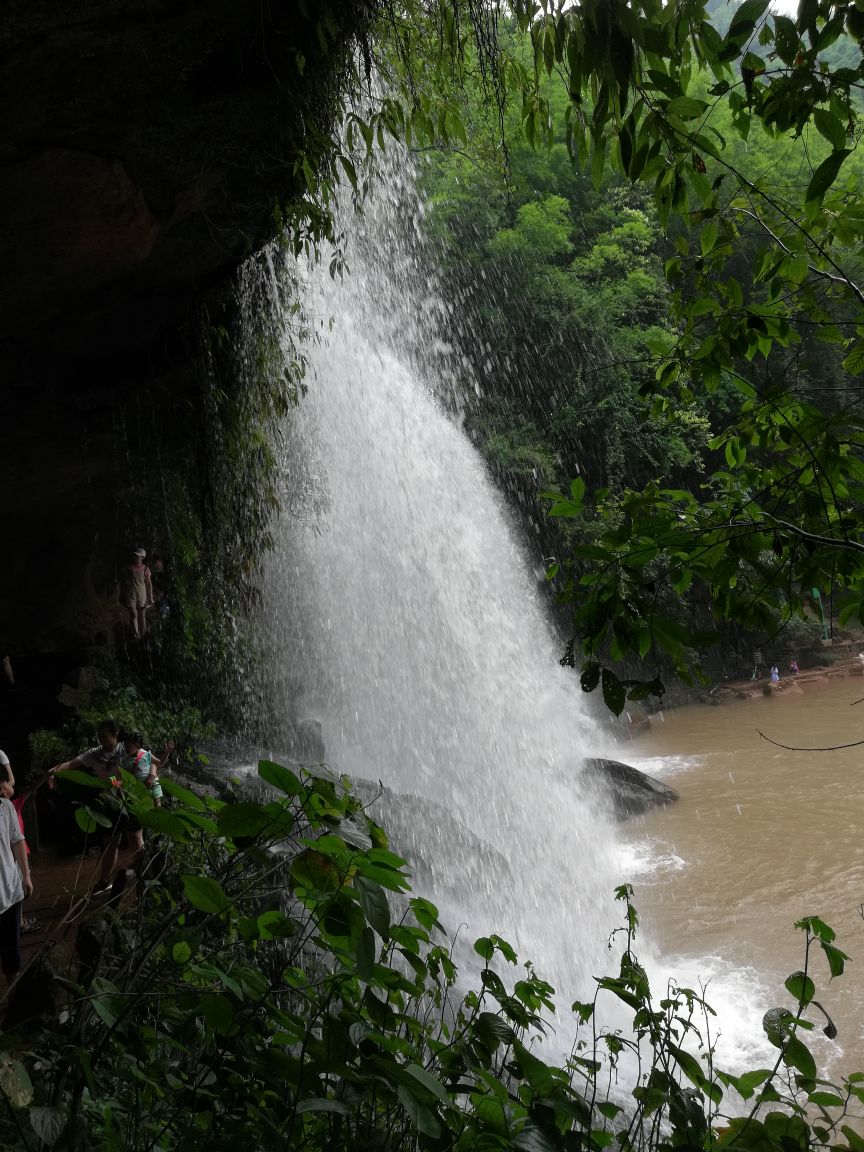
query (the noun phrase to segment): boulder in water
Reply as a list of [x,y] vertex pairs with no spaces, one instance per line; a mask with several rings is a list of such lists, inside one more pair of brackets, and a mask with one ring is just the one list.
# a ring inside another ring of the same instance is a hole
[[499,889],[516,883],[507,858],[463,823],[452,810],[426,797],[408,793],[399,793],[363,778],[353,778],[352,789],[374,819],[380,822],[386,830],[391,849],[407,860],[415,890],[434,893],[436,898],[459,903],[464,896],[465,876],[470,877],[474,895],[484,892],[491,899]]
[[640,815],[654,807],[666,805],[678,800],[678,793],[666,784],[627,764],[604,758],[586,758],[585,767],[596,779],[601,780],[611,800],[614,814],[617,819],[624,820]]

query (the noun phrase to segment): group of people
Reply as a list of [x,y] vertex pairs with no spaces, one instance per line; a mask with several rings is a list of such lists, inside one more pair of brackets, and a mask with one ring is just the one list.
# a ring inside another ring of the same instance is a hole
[[[163,794],[158,773],[174,750],[174,743],[168,742],[161,758],[156,756],[143,746],[142,736],[136,730],[122,734],[115,719],[107,718],[100,723],[96,733],[98,744],[75,757],[52,768],[49,773],[50,778],[69,770],[84,770],[119,789],[121,783],[118,770],[122,768],[140,780],[148,788],[155,807],[160,807]],[[123,835],[127,836],[134,864],[143,848],[143,831],[139,822],[127,811],[119,798],[111,793],[102,793],[100,806],[112,822],[109,839],[101,855],[92,890],[93,895],[100,895],[110,890]]]
[[131,552],[130,562],[126,568],[123,581],[122,596],[123,603],[129,613],[130,624],[135,639],[141,639],[146,635],[148,627],[147,612],[154,609],[163,618],[170,613],[170,605],[163,589],[154,591],[154,573],[159,574],[164,571],[164,565],[158,553],[153,553],[151,561],[152,568],[146,563],[147,555],[145,548],[139,547]]
[[[763,662],[761,652],[757,649],[754,653],[754,664],[751,676],[751,680],[757,680],[761,678]],[[771,683],[778,683],[780,679],[780,674],[778,665],[774,664],[769,668],[769,678]],[[792,658],[790,661],[789,668],[790,675],[795,676],[800,675],[800,669],[796,659]]]
[[[110,891],[122,839],[127,836],[133,865],[143,848],[143,831],[140,824],[127,810],[118,793],[121,785],[120,768],[131,773],[147,788],[155,806],[160,806],[163,794],[158,773],[175,749],[173,743],[168,742],[161,758],[145,748],[141,734],[132,730],[121,735],[117,721],[109,718],[102,721],[97,730],[98,744],[66,762],[56,765],[47,775],[52,787],[57,774],[76,769],[85,771],[114,786],[110,792],[101,792],[95,804],[111,821],[111,832],[101,854],[91,891],[96,897]],[[21,934],[29,928],[23,916],[23,902],[34,893],[22,813],[23,797],[15,797],[15,780],[9,758],[0,749],[0,968],[10,986],[21,967]]]
[[[16,784],[9,757],[0,749],[0,970],[10,986],[21,969],[21,932],[39,928],[38,920],[23,917],[23,903],[33,892],[22,810],[26,796],[16,795]],[[133,731],[121,735],[116,720],[106,719],[98,726],[96,746],[51,769],[49,776],[52,785],[55,775],[73,769],[84,770],[119,787],[121,767],[143,782],[157,808],[163,796],[157,772],[174,749],[169,742],[161,759],[145,748],[141,734]],[[154,608],[162,617],[171,612],[164,590],[154,592],[153,572],[162,573],[164,564],[155,552],[148,566],[145,549],[134,548],[123,581],[122,601],[128,612],[134,638],[141,639],[147,634],[147,612]],[[111,830],[99,862],[91,891],[95,896],[110,891],[123,835],[127,835],[133,864],[143,848],[143,832],[139,823],[128,812],[114,788],[109,792],[101,793],[97,804],[111,820]],[[9,656],[0,656],[0,680],[10,688],[16,684]]]

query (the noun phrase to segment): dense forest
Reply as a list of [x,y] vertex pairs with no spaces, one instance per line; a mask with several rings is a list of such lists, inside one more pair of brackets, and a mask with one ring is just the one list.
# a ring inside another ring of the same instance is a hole
[[[519,506],[538,554],[555,564],[553,587],[561,585],[561,560],[578,543],[587,561],[602,559],[602,551],[584,551],[620,511],[622,496],[661,479],[667,490],[700,490],[728,465],[727,432],[743,415],[748,396],[732,365],[706,379],[690,363],[672,402],[655,379],[657,361],[685,333],[682,317],[692,303],[710,320],[737,300],[716,302],[703,295],[705,258],[718,243],[721,210],[661,223],[651,191],[606,165],[596,178],[572,163],[567,141],[567,92],[551,80],[546,91],[550,120],[548,144],[539,150],[527,138],[518,111],[511,109],[504,129],[507,151],[497,142],[498,121],[475,92],[471,144],[433,154],[421,174],[431,205],[431,230],[441,255],[443,289],[464,311],[452,330],[467,368],[458,397],[470,431],[503,487]],[[751,649],[767,643],[772,649],[800,654],[822,637],[818,606],[778,594],[754,613],[732,606],[711,618],[711,590],[704,580],[672,578],[661,598],[669,650],[652,667],[669,671],[670,662],[707,683],[703,670],[749,673]],[[835,421],[857,404],[857,384],[844,363],[853,311],[833,298],[802,316],[796,340],[745,353],[744,366],[759,391],[777,389]],[[801,136],[766,131],[759,123],[741,139],[733,107],[716,100],[704,119],[723,146],[722,157],[755,186],[771,186],[788,204],[804,199],[813,171],[829,152],[828,141],[812,127]],[[734,242],[724,254],[724,273],[741,285],[741,305],[764,299],[758,282],[748,286],[748,270],[765,260],[766,229],[749,208],[738,206],[724,215],[735,222]],[[599,646],[615,660],[629,652],[628,672],[647,682],[646,631],[635,645],[623,637],[630,625],[621,619]],[[574,476],[587,494],[563,516],[547,516],[552,490],[566,492]],[[851,48],[845,37],[829,46],[825,59],[831,68],[844,68]],[[727,31],[735,9],[716,3],[709,14],[720,33]],[[775,57],[770,20],[757,48],[760,60]],[[697,76],[691,84],[692,97],[707,103],[710,80]],[[713,245],[700,241],[695,259],[691,248],[703,214]],[[726,176],[708,157],[705,174],[722,190]],[[853,152],[848,162],[849,181],[860,178],[861,157]],[[754,448],[750,462],[759,470],[773,455]],[[858,254],[846,252],[848,272],[858,277]],[[823,577],[826,599],[834,584]],[[701,636],[708,651],[696,654]]]
[[[291,5],[299,28],[287,70],[304,101],[283,155],[262,149],[244,171],[292,186],[230,259],[260,247],[270,226],[290,256],[344,263],[334,208],[341,185],[363,206],[382,150],[414,151],[442,292],[458,309],[451,404],[532,529],[570,639],[563,657],[616,713],[630,700],[662,695],[668,676],[699,678],[705,649],[739,647],[812,625],[814,588],[834,598],[840,622],[860,620],[864,586],[860,518],[864,466],[858,378],[864,369],[860,120],[862,14],[855,3],[803,0],[795,17],[769,13],[767,0],[600,3],[380,0],[355,21],[351,4]],[[717,1148],[780,1152],[819,1146],[861,1152],[862,1075],[827,1083],[810,1049],[817,958],[834,979],[848,958],[817,915],[800,920],[803,966],[785,981],[792,1007],[771,1008],[763,1021],[772,1063],[734,1076],[716,1064],[710,1012],[700,989],[652,989],[635,947],[639,922],[629,886],[618,889],[623,925],[614,938],[615,973],[596,976],[596,997],[568,1006],[502,935],[473,941],[474,982],[456,972],[455,947],[433,903],[410,891],[410,870],[348,783],[323,765],[286,767],[264,760],[251,787],[198,788],[168,779],[162,808],[129,771],[105,781],[72,769],[65,781],[83,791],[75,819],[89,837],[121,810],[148,832],[148,853],[131,904],[120,884],[56,973],[47,947],[16,986],[0,1036],[0,1141],[10,1149],[222,1150],[252,1139],[260,1149],[581,1152]],[[170,716],[135,691],[103,700],[128,722],[168,735],[174,724],[207,730],[200,708],[230,706],[206,675],[235,657],[279,495],[274,437],[308,388],[301,304],[283,333],[257,308],[261,263],[251,259],[230,300],[200,307],[196,323],[197,408],[210,446],[165,437],[177,462],[157,508],[173,533],[174,610],[155,666],[133,655],[127,666],[172,700]],[[199,90],[252,83],[232,72],[240,42],[182,68]],[[290,32],[262,9],[256,75],[267,77]],[[629,1031],[603,1023],[607,998],[633,1018]],[[225,176],[221,208],[256,199]],[[572,1043],[560,1054],[552,1037],[565,1014]],[[202,567],[208,544],[219,560]]]

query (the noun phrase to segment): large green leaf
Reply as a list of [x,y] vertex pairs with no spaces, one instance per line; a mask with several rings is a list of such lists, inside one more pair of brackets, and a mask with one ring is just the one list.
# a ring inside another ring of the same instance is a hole
[[489,1048],[494,1050],[500,1044],[511,1044],[515,1036],[512,1027],[497,1014],[490,1012],[480,1012],[477,1018],[476,1027],[478,1036]]
[[30,1108],[29,1114],[31,1125],[39,1140],[44,1147],[50,1147],[55,1144],[67,1122],[68,1116],[65,1108],[55,1106],[35,1107]]
[[357,874],[354,878],[353,885],[358,894],[361,908],[364,916],[373,929],[385,940],[389,939],[390,925],[391,920],[389,904],[386,893],[379,883],[365,875]]
[[371,927],[367,926],[362,930],[357,941],[356,954],[357,973],[360,979],[368,982],[372,977],[376,956],[376,949],[375,936]]
[[706,104],[702,101],[690,97],[682,96],[670,101],[667,106],[667,112],[681,117],[685,119],[690,119],[698,117],[702,115],[706,108]]
[[848,955],[834,945],[824,941],[820,941],[820,946],[828,961],[832,979],[837,976],[842,975],[844,970],[845,962],[848,958]]
[[541,1095],[547,1095],[552,1089],[555,1082],[555,1077],[550,1067],[542,1060],[536,1056],[519,1041],[515,1041],[513,1047],[515,1057],[523,1076],[535,1092]]
[[800,1003],[805,1005],[810,1003],[813,999],[815,995],[815,986],[813,980],[803,972],[799,971],[790,975],[785,982],[785,986],[792,996]]
[[815,126],[822,136],[831,144],[833,149],[840,151],[844,149],[846,141],[846,128],[840,118],[824,108],[815,108],[813,115]]
[[858,340],[852,346],[843,361],[843,369],[853,375],[858,375],[864,372],[864,340]]
[[299,1102],[296,1109],[299,1114],[318,1113],[324,1113],[344,1115],[348,1113],[349,1109],[344,1103],[333,1098],[317,1097],[310,1097]]
[[784,1063],[789,1067],[795,1069],[808,1079],[816,1079],[817,1071],[815,1060],[809,1050],[798,1037],[793,1035],[788,1038],[784,1045],[782,1054]]
[[165,835],[170,839],[185,843],[189,842],[191,835],[189,826],[176,814],[168,809],[160,808],[136,812],[136,817],[143,827],[157,833]]
[[0,1057],[0,1090],[8,1102],[18,1108],[23,1108],[30,1104],[33,1096],[33,1086],[29,1075],[21,1061],[10,1059],[4,1052]]
[[406,1065],[405,1072],[445,1104],[450,1104],[450,1099],[444,1086],[435,1076],[416,1063]]
[[261,778],[274,787],[290,796],[301,794],[304,790],[301,782],[294,772],[287,768],[270,761],[263,760],[258,763],[258,773]]
[[104,814],[93,809],[86,805],[83,805],[75,809],[75,820],[81,830],[88,834],[95,832],[99,826],[107,828],[112,828],[112,822]]
[[804,199],[808,202],[820,202],[825,194],[834,182],[844,161],[851,153],[851,149],[842,149],[833,151],[818,167],[809,182]]
[[513,1146],[521,1152],[555,1152],[558,1145],[554,1129],[551,1130],[532,1121],[528,1121],[514,1139]]
[[732,1083],[744,1100],[747,1100],[751,1098],[756,1088],[770,1079],[773,1074],[773,1069],[755,1069],[736,1078],[732,1077]]
[[265,812],[259,804],[248,802],[233,804],[228,804],[220,810],[218,817],[218,827],[221,834],[233,839],[235,837],[255,837],[265,830],[271,822],[271,817]]
[[399,1084],[397,1090],[398,1098],[409,1118],[420,1133],[433,1139],[440,1137],[441,1129],[440,1123],[432,1110],[418,1100],[416,1096],[403,1084]]
[[617,717],[622,711],[626,702],[626,688],[620,679],[611,669],[603,667],[601,680],[604,703]]
[[734,10],[727,35],[727,40],[748,35],[758,20],[762,17],[769,5],[769,0],[746,0]]
[[183,875],[182,880],[186,897],[193,906],[204,912],[214,914],[221,914],[231,906],[231,901],[218,882],[210,877],[195,875]]
[[102,976],[96,976],[92,982],[90,990],[93,1009],[104,1023],[113,1028],[117,1023],[127,1005],[126,1001],[116,984]]
[[180,801],[188,807],[197,811],[204,811],[208,808],[203,799],[189,789],[184,787],[169,777],[163,777],[160,781],[163,789],[167,794]]

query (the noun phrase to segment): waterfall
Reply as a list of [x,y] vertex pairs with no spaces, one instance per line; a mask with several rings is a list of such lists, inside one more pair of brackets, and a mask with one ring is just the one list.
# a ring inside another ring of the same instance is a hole
[[276,723],[310,715],[321,722],[329,761],[336,770],[387,787],[382,819],[422,880],[416,890],[439,903],[448,930],[465,923],[470,938],[498,931],[566,995],[592,988],[591,976],[609,967],[606,939],[618,913],[611,895],[616,883],[614,829],[582,775],[583,757],[594,750],[598,737],[574,671],[559,666],[560,642],[553,634],[525,549],[481,458],[439,399],[449,355],[448,326],[458,322],[424,271],[421,205],[398,183],[350,225],[353,238],[345,280],[330,278],[326,261],[306,272],[306,301],[316,333],[309,392],[290,419],[284,450],[285,491],[307,493],[303,508],[282,516],[265,579],[264,617],[273,652]]
[[[594,978],[618,967],[608,936],[622,921],[612,890],[630,877],[633,849],[621,844],[604,803],[583,776],[583,759],[603,751],[609,740],[592,718],[574,672],[559,665],[561,642],[553,633],[527,550],[485,465],[453,415],[451,329],[462,322],[457,304],[442,300],[424,238],[423,207],[397,163],[361,218],[351,218],[346,278],[331,278],[327,261],[297,270],[305,302],[303,322],[314,330],[309,390],[286,425],[283,453],[284,512],[274,528],[275,548],[266,565],[262,611],[270,649],[269,700],[273,753],[291,746],[295,721],[308,716],[321,723],[329,765],[354,779],[366,798],[385,788],[374,810],[413,871],[415,892],[436,901],[450,935],[459,931],[458,959],[463,972],[476,961],[467,942],[494,932],[503,936],[555,986],[562,1013],[555,1046],[562,1055],[573,1035],[566,1010],[573,998],[593,996]],[[678,957],[673,963],[693,988],[710,975],[727,1064],[744,1068],[763,1052],[756,973],[733,968],[717,957]],[[638,947],[656,994],[666,989],[668,969],[644,935]],[[608,997],[601,1017],[608,1028],[627,1024]],[[270,264],[274,307],[280,307],[276,277]]]

